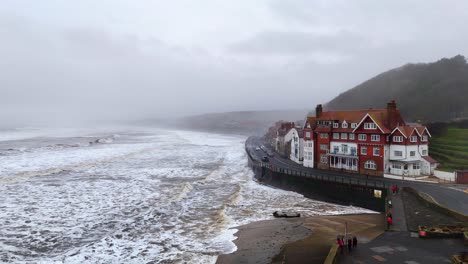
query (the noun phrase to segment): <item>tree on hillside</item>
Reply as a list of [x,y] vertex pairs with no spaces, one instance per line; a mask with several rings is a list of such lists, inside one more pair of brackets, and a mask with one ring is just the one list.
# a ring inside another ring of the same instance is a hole
[[419,121],[424,122],[445,121],[468,117],[468,65],[464,56],[458,55],[449,59],[445,58],[433,63],[422,64],[409,64],[383,73],[341,94],[324,106],[330,110],[362,109],[369,108],[381,108],[385,107],[387,102],[393,99],[397,101],[400,110],[408,121]]

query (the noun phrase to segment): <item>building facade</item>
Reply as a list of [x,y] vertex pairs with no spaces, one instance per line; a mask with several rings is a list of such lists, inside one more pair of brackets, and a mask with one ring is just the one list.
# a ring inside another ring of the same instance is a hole
[[291,146],[292,134],[291,129],[295,127],[295,126],[294,122],[282,122],[280,126],[276,133],[276,138],[275,151],[281,156],[287,158],[289,158],[291,150]]
[[[406,124],[397,107],[395,101],[390,101],[385,109],[376,109],[341,111],[323,111],[322,105],[318,105],[316,109],[316,116],[307,118],[303,129],[304,137],[304,166],[332,170],[336,170],[369,175],[381,176],[385,173],[400,175],[416,176],[421,174],[428,175],[432,174],[437,162],[429,156],[429,139],[431,135],[425,126]],[[311,156],[314,164],[309,160]]]
[[304,163],[303,162],[304,144],[303,131],[301,128],[295,127],[290,130],[291,135],[292,133],[291,145],[290,149],[291,149],[290,155],[290,159],[295,162],[300,164]]

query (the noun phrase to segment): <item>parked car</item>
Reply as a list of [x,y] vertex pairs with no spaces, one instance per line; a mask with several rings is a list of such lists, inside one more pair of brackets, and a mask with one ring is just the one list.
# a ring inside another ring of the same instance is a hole
[[263,156],[262,159],[263,162],[269,162],[269,158],[267,156]]
[[261,149],[258,147],[256,147],[256,151],[259,151]]

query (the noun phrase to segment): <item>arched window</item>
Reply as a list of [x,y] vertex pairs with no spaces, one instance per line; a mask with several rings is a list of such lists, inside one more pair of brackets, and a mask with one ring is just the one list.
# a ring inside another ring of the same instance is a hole
[[376,170],[377,168],[376,162],[372,160],[367,160],[364,164],[364,168],[367,169],[369,169]]

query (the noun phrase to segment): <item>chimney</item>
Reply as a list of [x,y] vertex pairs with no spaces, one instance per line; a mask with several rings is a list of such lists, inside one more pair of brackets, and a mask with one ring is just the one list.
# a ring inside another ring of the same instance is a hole
[[322,104],[318,104],[316,107],[316,118],[320,118],[321,115],[323,111]]
[[397,118],[398,113],[397,110],[397,106],[395,100],[391,100],[388,104],[387,102],[387,116],[388,120],[387,120],[389,128],[392,129],[396,126],[398,121]]

